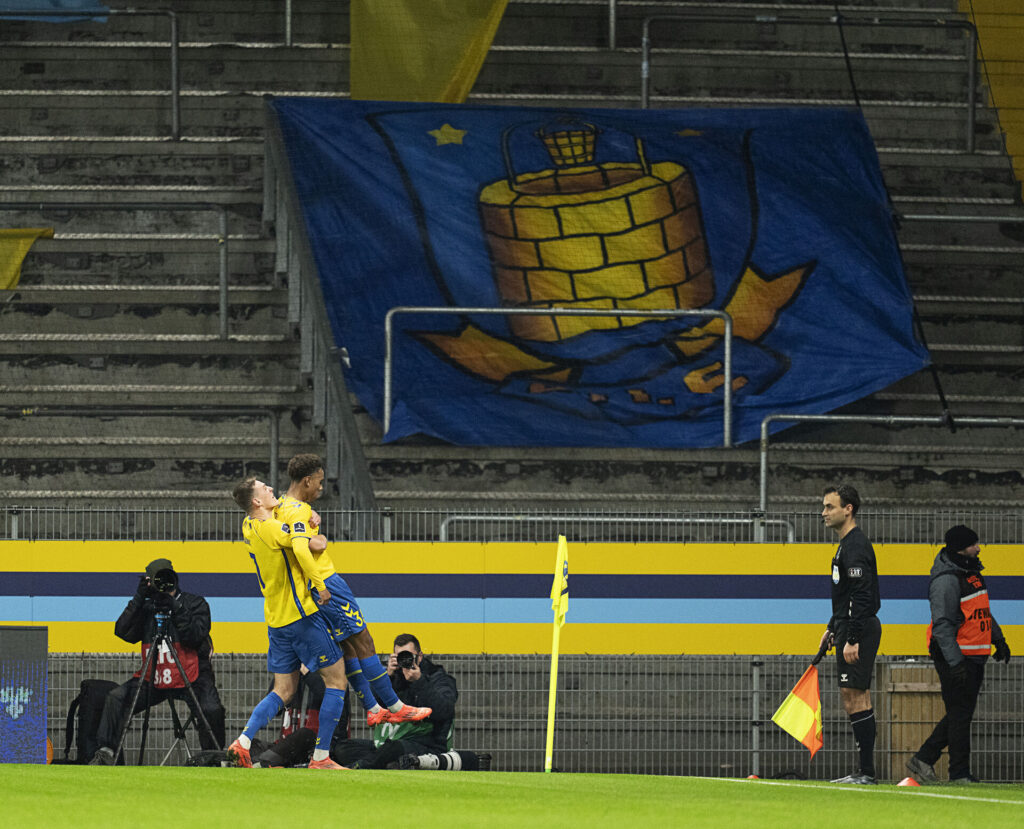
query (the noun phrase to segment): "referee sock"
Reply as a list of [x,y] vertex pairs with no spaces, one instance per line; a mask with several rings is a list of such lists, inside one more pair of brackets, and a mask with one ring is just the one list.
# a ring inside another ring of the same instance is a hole
[[326,688],[319,712],[319,727],[312,760],[321,760],[328,756],[333,736],[344,709],[345,689]]
[[253,711],[243,731],[243,736],[249,741],[278,714],[284,706],[284,701],[272,690],[256,707]]
[[872,708],[849,715],[849,717],[860,755],[860,771],[867,776],[875,777],[875,770],[873,753],[876,736],[876,720]]
[[394,705],[401,705],[392,685],[390,678],[377,655],[359,660],[363,675],[372,690],[372,694],[382,706],[392,710]]
[[365,710],[369,711],[377,706],[377,701],[364,672],[359,659],[353,657],[344,659],[346,674],[350,686]]

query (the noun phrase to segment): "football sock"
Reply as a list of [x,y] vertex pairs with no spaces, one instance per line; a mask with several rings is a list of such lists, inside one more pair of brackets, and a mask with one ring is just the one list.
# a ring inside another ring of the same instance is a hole
[[380,704],[392,711],[398,711],[403,703],[400,703],[385,669],[377,656],[373,656],[359,660],[363,675],[372,690],[372,694]]
[[330,749],[333,736],[344,708],[345,689],[326,688],[319,712],[319,725],[313,759],[320,760],[327,756]]
[[[278,714],[284,705],[283,700],[272,690],[256,707],[253,711],[243,731],[242,736],[245,740],[249,741]],[[248,747],[243,742],[243,747]]]
[[360,663],[360,659],[354,658],[345,658],[344,663],[347,677],[350,686],[365,710],[369,711],[378,705],[376,699]]
[[875,777],[874,755],[874,747],[876,735],[876,720],[872,708],[849,715],[850,720],[860,755],[860,772],[871,777]]

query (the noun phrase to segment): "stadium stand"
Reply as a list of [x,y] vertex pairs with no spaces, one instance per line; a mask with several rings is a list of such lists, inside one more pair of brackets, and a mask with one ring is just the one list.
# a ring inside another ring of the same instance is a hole
[[[263,95],[333,96],[347,94],[348,3],[296,3],[288,20],[280,3],[196,2],[175,3],[181,112],[175,117],[168,15],[111,16],[105,24],[0,20],[4,82],[0,103],[0,140],[6,149],[0,199],[4,226],[54,226],[57,237],[38,241],[26,260],[21,283],[3,305],[0,345],[6,369],[0,396],[5,415],[3,498],[21,504],[157,505],[170,492],[215,499],[245,470],[269,475],[273,442],[279,459],[302,450],[323,452],[368,471],[377,503],[395,508],[530,506],[751,509],[758,500],[758,448],[651,450],[468,449],[414,441],[381,445],[380,427],[351,399],[336,414],[361,436],[361,450],[340,450],[317,400],[316,379],[289,306],[288,262],[282,267],[276,228],[264,212]],[[900,238],[924,330],[952,415],[1013,416],[1022,402],[1013,383],[1021,366],[1020,256],[1024,227],[1019,188],[980,69],[973,123],[969,118],[970,30],[953,0],[867,0],[841,6],[848,19],[875,15],[888,25],[845,25],[853,76],[902,225]],[[636,107],[640,102],[640,45],[644,18],[657,14],[732,15],[736,20],[668,21],[651,27],[651,107],[853,104],[854,98],[830,2],[535,2],[512,0],[469,102]],[[805,424],[773,438],[769,501],[779,507],[806,503],[838,470],[863,482],[873,504],[962,504],[964,483],[977,507],[1017,503],[1023,444],[1015,428]],[[926,370],[843,410],[857,415],[942,415],[933,378]],[[227,313],[218,275],[226,248]],[[785,18],[821,18],[822,25],[788,25]],[[134,8],[154,13],[168,5],[144,0]],[[617,8],[612,51],[609,6]]]

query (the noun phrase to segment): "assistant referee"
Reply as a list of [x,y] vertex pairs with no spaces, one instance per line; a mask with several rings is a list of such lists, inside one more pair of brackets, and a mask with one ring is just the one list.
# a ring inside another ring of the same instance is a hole
[[875,784],[874,746],[876,735],[876,724],[870,696],[872,672],[881,637],[881,627],[877,614],[881,606],[875,554],[871,543],[855,522],[861,499],[856,489],[847,483],[826,488],[823,497],[823,522],[839,536],[839,546],[832,560],[832,616],[821,639],[820,645],[835,645],[838,679],[842,704],[849,717],[859,752],[858,771],[831,782],[855,784]]

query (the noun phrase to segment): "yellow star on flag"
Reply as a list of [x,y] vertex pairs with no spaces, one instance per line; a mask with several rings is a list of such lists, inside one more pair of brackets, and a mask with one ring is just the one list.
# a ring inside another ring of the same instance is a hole
[[450,124],[446,123],[438,129],[428,131],[428,134],[435,138],[437,146],[449,144],[457,144],[461,145],[463,138],[467,131],[454,128]]

